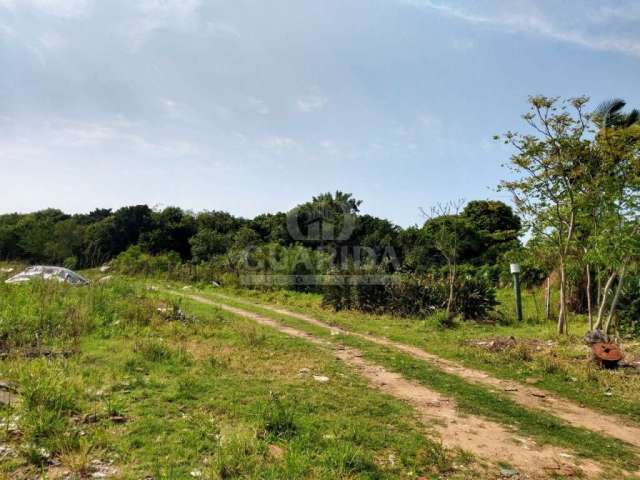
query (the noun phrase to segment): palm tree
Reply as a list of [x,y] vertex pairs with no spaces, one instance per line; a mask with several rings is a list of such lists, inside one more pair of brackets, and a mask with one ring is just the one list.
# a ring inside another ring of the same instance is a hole
[[626,128],[631,126],[636,123],[640,124],[640,111],[634,108],[629,114],[621,111],[626,105],[625,101],[618,98],[603,101],[593,112],[593,120],[599,128]]

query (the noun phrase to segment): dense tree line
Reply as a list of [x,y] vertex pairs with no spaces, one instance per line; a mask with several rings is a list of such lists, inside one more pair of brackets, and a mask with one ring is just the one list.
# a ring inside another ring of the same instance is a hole
[[384,253],[394,257],[389,269],[424,273],[441,267],[446,263],[441,254],[434,246],[433,237],[440,226],[454,223],[458,226],[461,238],[460,263],[471,265],[495,265],[505,252],[517,246],[522,223],[509,206],[497,201],[471,201],[459,214],[430,218],[422,225],[403,229],[388,220],[360,213],[360,202],[347,193],[321,194],[287,213],[262,214],[252,219],[241,218],[222,211],[189,212],[176,207],[154,210],[145,205],[128,206],[116,210],[98,209],[86,214],[69,215],[59,210],[51,209],[30,213],[0,215],[0,259],[62,265],[72,268],[85,268],[98,266],[118,256],[133,246],[137,246],[139,251],[154,255],[173,252],[180,261],[194,263],[219,262],[233,269],[233,264],[249,250],[255,252],[257,247],[268,246],[275,248],[317,250],[339,257],[352,257],[356,247],[366,252],[370,260],[379,262]]

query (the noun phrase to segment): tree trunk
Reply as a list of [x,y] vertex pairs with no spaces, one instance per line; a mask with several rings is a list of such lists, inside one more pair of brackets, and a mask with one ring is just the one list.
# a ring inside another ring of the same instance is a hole
[[593,327],[594,330],[600,329],[602,325],[603,318],[604,312],[606,305],[606,300],[610,289],[612,284],[615,279],[617,272],[612,272],[605,285],[602,295],[599,308],[597,321]]
[[446,312],[449,319],[453,316],[454,288],[456,271],[456,265],[449,261],[449,294],[447,304],[447,308]]
[[589,331],[591,331],[593,327],[592,303],[591,294],[591,275],[590,266],[587,262],[586,269],[587,282],[586,289],[587,304],[588,314],[588,319]]
[[564,259],[561,259],[560,264],[560,300],[558,320],[557,327],[557,332],[560,334],[564,334],[568,333],[567,323],[566,290],[566,274],[565,270]]
[[619,275],[618,286],[617,284],[616,290],[609,312],[606,323],[604,327],[604,331],[607,335],[611,326],[611,322],[616,308],[618,303],[621,290],[624,283],[625,276],[626,272],[627,264],[623,264],[623,265]]

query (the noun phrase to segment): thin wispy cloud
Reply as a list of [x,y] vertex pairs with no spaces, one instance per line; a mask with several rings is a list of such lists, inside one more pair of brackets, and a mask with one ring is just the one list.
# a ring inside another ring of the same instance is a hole
[[[640,16],[637,5],[629,4],[628,15],[623,13],[622,7],[610,8],[584,6],[580,9],[575,9],[570,16],[562,14],[557,3],[549,4],[546,9],[544,4],[525,2],[497,2],[488,8],[486,3],[454,2],[438,2],[431,0],[400,0],[401,2],[418,8],[435,11],[445,16],[469,23],[502,29],[508,32],[530,34],[595,50],[604,51],[614,51],[640,57],[640,30],[630,31],[615,31],[618,22],[627,22],[635,16]],[[608,23],[606,32],[600,31],[603,23]],[[571,24],[567,22],[566,18],[572,18]]]
[[326,106],[328,99],[316,91],[297,100],[296,105],[298,110],[302,112],[307,113],[316,111],[321,110]]

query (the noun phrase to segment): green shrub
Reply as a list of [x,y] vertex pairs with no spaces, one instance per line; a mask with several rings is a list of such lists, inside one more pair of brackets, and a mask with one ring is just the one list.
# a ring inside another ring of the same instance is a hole
[[[336,310],[353,309],[370,313],[385,313],[395,315],[425,317],[446,306],[449,288],[444,278],[432,276],[402,275],[396,274],[386,284],[374,284],[367,282],[366,276],[354,275],[355,285],[351,286],[348,281],[326,287],[323,297],[323,304]],[[453,313],[458,314],[465,319],[476,319],[484,317],[494,309],[497,303],[494,289],[489,281],[468,276],[464,276],[456,281]]]

